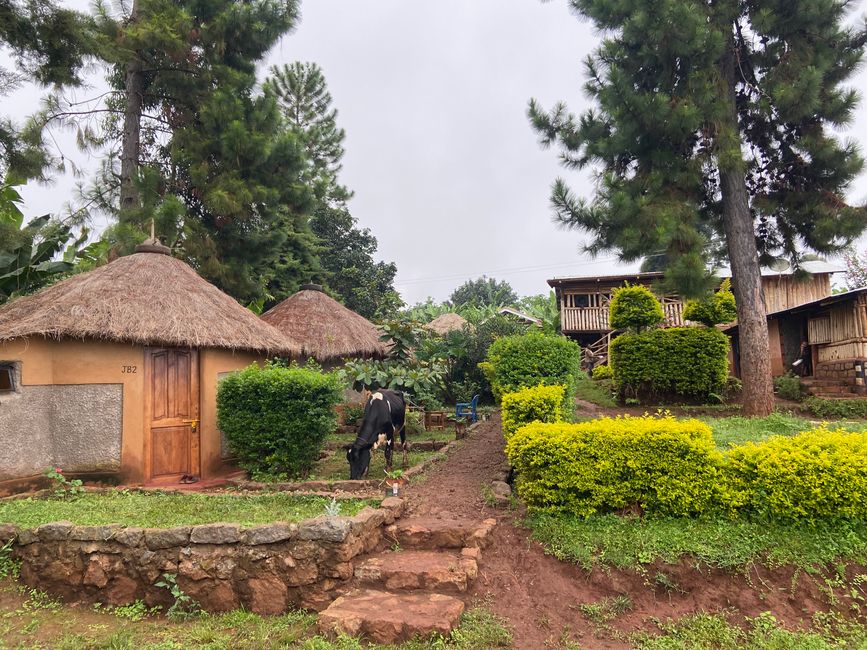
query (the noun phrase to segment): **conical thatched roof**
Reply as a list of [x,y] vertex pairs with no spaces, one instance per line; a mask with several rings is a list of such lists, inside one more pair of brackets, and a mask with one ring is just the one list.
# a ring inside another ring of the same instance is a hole
[[378,339],[382,333],[375,325],[360,315],[352,311],[324,293],[319,285],[304,285],[301,290],[283,301],[262,315],[262,319],[301,345],[303,355],[312,357],[321,362],[348,357],[382,357],[386,351],[386,345]]
[[469,322],[457,313],[445,313],[436,318],[424,326],[428,329],[438,334],[443,335],[456,330],[462,330]]
[[61,338],[97,339],[140,344],[241,350],[284,355],[299,355],[300,347],[221,291],[203,279],[187,264],[166,254],[169,249],[150,239],[134,253],[91,271],[71,277],[34,294],[17,299],[0,308],[0,340],[37,336]]

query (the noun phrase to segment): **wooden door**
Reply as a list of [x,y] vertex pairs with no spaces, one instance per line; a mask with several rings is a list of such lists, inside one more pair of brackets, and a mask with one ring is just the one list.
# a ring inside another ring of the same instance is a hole
[[197,351],[188,349],[160,348],[146,348],[145,353],[145,380],[146,384],[145,413],[145,467],[147,476],[151,479],[169,478],[186,474],[198,476],[200,472],[199,417],[199,372]]

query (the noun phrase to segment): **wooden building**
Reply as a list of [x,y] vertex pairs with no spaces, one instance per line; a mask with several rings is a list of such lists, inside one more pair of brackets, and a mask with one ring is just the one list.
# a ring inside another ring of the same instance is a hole
[[[608,313],[612,291],[627,284],[641,284],[656,289],[663,282],[664,274],[659,272],[651,272],[603,276],[590,276],[548,279],[548,284],[555,290],[560,311],[562,333],[579,342],[589,355],[601,360],[607,356],[607,347],[614,332],[609,326]],[[762,269],[763,290],[768,312],[776,312],[826,297],[831,294],[831,275],[841,269],[822,261],[804,262],[804,270],[810,274],[806,279],[798,277],[789,272],[780,272],[769,269]],[[659,294],[665,317],[663,327],[684,326],[683,314],[684,302],[677,294]],[[727,277],[728,273],[722,272],[721,277]]]
[[211,479],[231,469],[230,452],[216,424],[216,387],[221,376],[272,356],[299,356],[302,348],[205,280],[153,239],[129,255],[86,273],[82,273],[0,307],[0,492],[9,491],[39,476],[49,467],[59,467],[67,473],[138,483],[176,483],[185,475]]
[[[867,368],[867,287],[829,296],[768,314],[768,320],[772,373],[777,376],[792,370],[806,378],[801,381],[814,394],[839,396],[847,394],[867,394],[865,379]],[[733,340],[733,368],[738,375],[738,330],[735,324],[725,331]],[[805,360],[796,366],[792,365],[803,356]]]

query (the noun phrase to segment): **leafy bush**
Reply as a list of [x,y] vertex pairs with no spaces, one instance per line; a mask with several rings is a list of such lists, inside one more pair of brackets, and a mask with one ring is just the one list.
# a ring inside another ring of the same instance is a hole
[[600,365],[593,368],[592,373],[592,378],[595,380],[605,380],[613,378],[613,371],[609,365]]
[[554,424],[532,423],[518,430],[508,441],[506,453],[518,476],[517,492],[534,511],[566,512],[586,517],[596,512],[620,509],[637,503],[647,511],[664,515],[683,516],[703,513],[715,505],[723,457],[715,447],[709,426],[697,420],[678,421],[671,417],[626,417],[604,418],[577,424],[558,423]]
[[816,416],[822,418],[862,418],[867,417],[867,399],[828,399],[816,397],[809,397],[804,402],[804,407]]
[[409,436],[418,435],[425,432],[424,415],[424,411],[412,410],[407,410],[405,417],[405,431]]
[[626,329],[636,331],[656,326],[664,320],[664,314],[660,302],[648,287],[641,285],[627,285],[613,290],[609,310],[609,323],[612,329]]
[[571,413],[576,384],[582,374],[580,369],[581,353],[579,345],[562,336],[550,336],[538,333],[530,333],[522,335],[499,338],[491,345],[485,362],[481,365],[492,387],[494,397],[499,401],[504,394],[539,385],[560,385],[565,388],[563,401],[564,413]]
[[726,471],[729,486],[726,491],[729,506],[734,510],[743,510],[783,520],[832,518],[867,519],[867,432],[830,431],[824,427],[791,437],[775,436],[761,443],[748,443],[732,448],[728,455]]
[[621,389],[639,395],[659,396],[676,395],[705,398],[712,393],[721,393],[727,383],[729,339],[719,330],[693,327],[660,329],[637,334],[624,334],[614,339],[610,345],[610,365],[613,371],[615,381]]
[[799,401],[803,399],[805,394],[801,384],[800,378],[791,372],[774,378],[774,385],[776,392],[781,398],[795,401]]
[[726,279],[722,284],[717,292],[700,300],[691,300],[686,303],[683,314],[683,319],[701,323],[708,327],[732,322],[737,319],[736,303],[731,288],[730,280]]
[[561,421],[563,415],[562,406],[565,389],[561,385],[549,386],[540,385],[532,388],[526,388],[516,392],[503,395],[502,402],[502,426],[504,434],[507,439],[521,427],[532,422],[542,422],[553,423]]
[[254,364],[244,370],[230,375],[220,382],[217,396],[218,426],[227,436],[231,449],[236,455],[241,466],[252,473],[298,475],[307,472],[316,461],[327,436],[334,430],[336,423],[335,407],[342,399],[343,387],[337,376],[309,369],[296,367],[286,368],[271,365],[261,368]]

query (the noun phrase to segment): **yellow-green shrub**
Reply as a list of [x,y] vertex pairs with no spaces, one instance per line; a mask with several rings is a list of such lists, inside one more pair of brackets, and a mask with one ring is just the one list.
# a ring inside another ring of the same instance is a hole
[[749,443],[732,448],[728,454],[726,472],[728,479],[727,499],[729,507],[778,519],[805,519],[838,518],[867,519],[867,432],[830,431],[824,427],[791,437],[775,436],[761,443]]
[[710,427],[697,420],[676,420],[672,417],[627,417],[604,418],[578,424],[556,423],[533,423],[519,429],[507,442],[507,455],[518,476],[517,492],[531,509],[539,511],[564,512],[587,516],[599,511],[614,510],[638,503],[648,512],[677,516],[699,514],[713,508],[718,501],[717,493],[723,459],[713,442]]
[[566,387],[559,385],[548,386],[540,385],[503,395],[501,402],[502,412],[502,425],[504,434],[507,439],[521,427],[532,422],[556,423],[562,420],[562,405]]
[[610,365],[600,365],[593,368],[592,373],[592,379],[596,380],[613,379],[613,371]]

